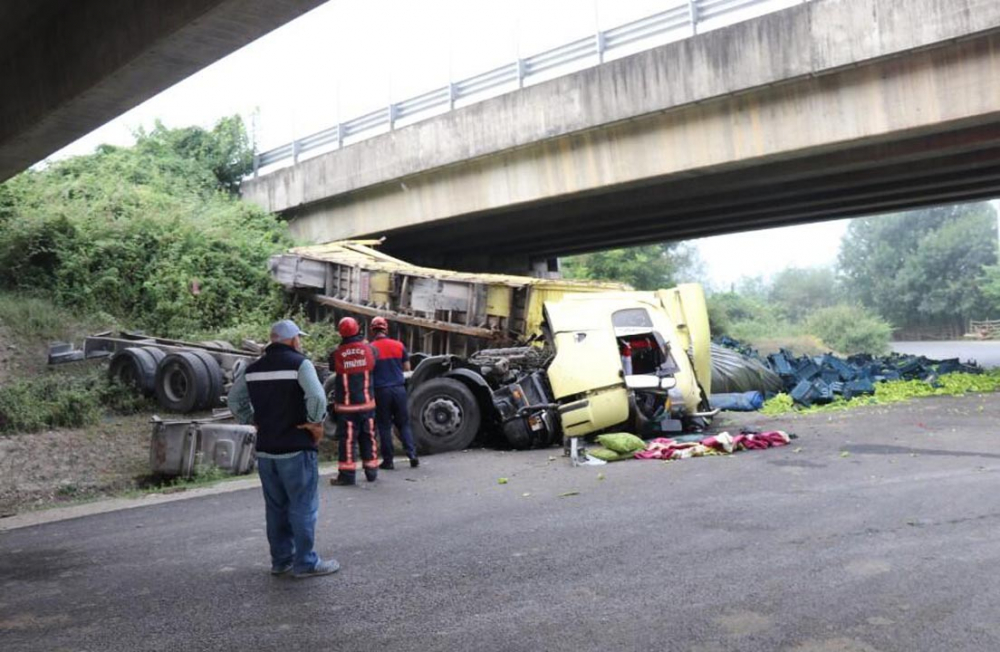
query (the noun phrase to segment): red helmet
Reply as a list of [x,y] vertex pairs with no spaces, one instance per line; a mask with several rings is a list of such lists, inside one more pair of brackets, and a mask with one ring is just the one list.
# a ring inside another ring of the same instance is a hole
[[388,331],[388,322],[384,317],[378,316],[373,318],[371,322],[370,327],[372,331]]
[[355,336],[361,331],[358,323],[354,318],[348,317],[343,317],[338,324],[338,331],[341,337],[345,338]]

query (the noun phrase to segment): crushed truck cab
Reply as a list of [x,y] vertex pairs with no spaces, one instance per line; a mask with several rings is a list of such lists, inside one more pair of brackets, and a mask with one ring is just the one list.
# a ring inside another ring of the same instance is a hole
[[419,362],[410,381],[410,409],[417,445],[426,453],[467,447],[479,431],[514,448],[542,447],[563,440],[614,430],[646,435],[704,429],[710,416],[707,391],[710,386],[710,337],[704,296],[700,286],[691,284],[654,292],[624,291],[565,295],[544,303],[544,316],[536,346],[483,350],[467,358],[446,355],[429,357]]
[[624,292],[565,296],[561,301],[546,304],[546,317],[555,354],[547,373],[553,396],[559,407],[562,435],[568,437],[586,435],[624,424],[624,429],[635,432],[647,427],[658,409],[672,417],[677,430],[701,427],[697,421],[707,409],[707,390],[710,386],[709,331],[704,295],[698,285],[686,285],[656,292]]

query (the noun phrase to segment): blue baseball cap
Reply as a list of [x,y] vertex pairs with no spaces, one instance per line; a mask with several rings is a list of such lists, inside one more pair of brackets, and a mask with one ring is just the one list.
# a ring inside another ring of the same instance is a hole
[[290,340],[297,336],[307,336],[308,334],[300,330],[294,321],[285,319],[274,323],[271,328],[271,338],[275,340]]

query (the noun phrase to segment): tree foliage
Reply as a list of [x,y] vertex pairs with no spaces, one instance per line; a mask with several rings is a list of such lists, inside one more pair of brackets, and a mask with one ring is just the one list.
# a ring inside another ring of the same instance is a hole
[[801,321],[816,311],[836,304],[840,299],[839,285],[832,269],[827,267],[803,268],[789,267],[775,274],[772,279],[768,294],[771,303],[780,309],[785,316],[795,322]]
[[683,269],[692,265],[696,255],[693,249],[678,243],[662,243],[621,249],[609,250],[569,257],[562,261],[563,274],[568,278],[615,281],[629,284],[637,290],[653,290],[676,286],[678,273]]
[[880,355],[888,352],[888,344],[892,331],[891,326],[882,319],[861,307],[842,304],[822,308],[812,313],[806,323],[806,328],[809,333],[817,336],[828,346],[840,354],[849,355],[860,353]]
[[899,327],[961,327],[971,318],[981,317],[990,311],[990,305],[980,286],[985,267],[997,262],[996,213],[989,204],[979,203],[934,208],[893,215],[858,219],[851,222],[841,246],[839,264],[848,293]]
[[137,133],[137,144],[128,148],[101,146],[94,154],[65,160],[40,171],[28,171],[0,186],[0,283],[12,290],[47,295],[63,306],[112,314],[128,324],[166,336],[178,337],[194,331],[231,326],[242,318],[274,315],[281,309],[280,294],[268,275],[267,259],[289,244],[285,229],[274,217],[231,196],[251,155],[240,118],[224,118],[210,131],[194,128],[171,130],[159,124],[149,133]]

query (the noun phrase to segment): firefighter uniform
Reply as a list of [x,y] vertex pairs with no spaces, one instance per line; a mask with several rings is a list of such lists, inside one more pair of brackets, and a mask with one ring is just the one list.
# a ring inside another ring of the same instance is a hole
[[354,484],[357,465],[355,454],[355,444],[360,450],[360,454],[367,481],[376,480],[379,463],[375,421],[375,402],[372,379],[377,353],[361,334],[346,337],[330,357],[330,366],[336,373],[333,408],[336,413],[338,441],[338,472],[337,484]]
[[373,330],[376,334],[371,343],[378,355],[373,376],[376,401],[376,420],[380,441],[383,463],[381,468],[388,469],[394,468],[393,433],[393,424],[397,428],[411,465],[415,468],[419,464],[413,438],[408,411],[404,372],[404,367],[408,362],[408,353],[402,342],[388,337],[384,331],[374,329],[377,325],[373,320]]

